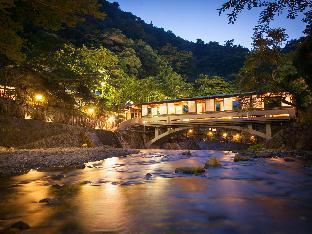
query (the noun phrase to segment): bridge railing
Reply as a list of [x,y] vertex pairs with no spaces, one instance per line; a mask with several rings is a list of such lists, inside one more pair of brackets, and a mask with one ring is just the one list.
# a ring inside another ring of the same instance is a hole
[[129,127],[136,125],[142,125],[144,124],[143,119],[137,118],[133,118],[135,119],[130,119],[123,122],[119,124],[118,129],[118,131],[121,131],[127,129]]
[[208,123],[228,123],[259,122],[282,121],[289,121],[296,118],[296,113],[295,108],[287,107],[288,108],[283,108],[266,110],[260,109],[248,111],[217,112],[206,113],[202,114],[193,114],[171,115],[158,116],[137,118],[131,119],[123,122],[119,124],[118,129],[120,131],[124,130],[130,127],[137,125],[143,125],[147,126],[151,125],[180,125]]
[[201,114],[192,114],[174,115],[170,115],[149,117],[145,117],[141,118],[141,124],[150,125],[156,125],[181,124],[194,123],[217,122],[236,122],[261,121],[286,120],[296,119],[296,112],[294,108],[282,108],[280,109],[263,110],[261,109],[249,111],[225,112],[216,112]]

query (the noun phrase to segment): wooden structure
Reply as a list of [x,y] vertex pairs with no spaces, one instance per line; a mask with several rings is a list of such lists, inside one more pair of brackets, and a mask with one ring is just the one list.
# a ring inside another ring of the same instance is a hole
[[[192,98],[185,98],[170,100],[158,101],[147,103],[135,104],[129,107],[126,111],[127,120],[119,125],[118,131],[122,131],[135,126],[155,127],[155,137],[147,141],[145,145],[149,146],[162,138],[175,132],[196,126],[227,128],[233,129],[239,131],[244,131],[267,140],[272,137],[271,122],[288,122],[296,118],[296,110],[293,106],[294,101],[292,95],[285,93],[251,93],[218,95]],[[253,129],[253,124],[264,124],[265,133]],[[161,132],[164,127],[167,127],[167,131]]]

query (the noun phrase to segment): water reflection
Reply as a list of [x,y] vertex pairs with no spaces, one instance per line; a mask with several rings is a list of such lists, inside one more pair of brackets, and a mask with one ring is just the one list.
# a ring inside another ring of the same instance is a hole
[[[311,169],[305,167],[299,162],[287,163],[279,159],[259,159],[245,162],[233,163],[234,156],[231,152],[211,151],[192,151],[192,156],[186,155],[179,151],[145,150],[138,154],[123,158],[112,158],[97,162],[88,163],[86,169],[61,171],[47,171],[43,172],[31,171],[27,174],[12,178],[1,183],[0,202],[0,230],[19,220],[29,223],[31,227],[29,233],[82,233],[97,232],[164,233],[291,233],[295,230],[299,233],[310,233],[312,213],[312,190]],[[218,157],[222,163],[222,168],[214,169],[208,169],[203,175],[189,176],[174,173],[175,168],[185,166],[203,166],[206,160],[211,156]],[[45,198],[52,198],[58,201],[51,205],[38,202]],[[147,173],[151,172],[152,176],[146,177]]]

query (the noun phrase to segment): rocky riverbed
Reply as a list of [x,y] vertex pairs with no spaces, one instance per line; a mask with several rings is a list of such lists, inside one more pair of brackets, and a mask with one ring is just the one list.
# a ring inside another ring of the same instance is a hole
[[246,150],[236,151],[238,159],[240,157],[246,159],[246,160],[237,160],[240,161],[245,161],[254,158],[284,158],[285,161],[290,160],[295,160],[312,161],[312,151],[294,150],[271,149],[260,149],[258,150]]
[[83,168],[85,163],[95,161],[101,160],[112,157],[119,157],[126,156],[130,154],[138,153],[138,150],[121,149],[108,147],[96,147],[92,148],[62,148],[40,149],[26,150],[4,149],[0,149],[0,177],[11,176],[21,174],[27,172],[32,169],[75,168]]
[[[312,229],[312,167],[306,167],[304,161],[295,158],[293,162],[287,162],[282,157],[260,158],[253,158],[247,161],[234,162],[234,158],[237,154],[227,151],[206,151],[152,150],[148,149],[125,157],[113,157],[98,161],[87,163],[84,169],[31,170],[29,173],[0,180],[0,233],[141,233],[257,233],[310,234]],[[96,149],[80,149],[91,152]]]

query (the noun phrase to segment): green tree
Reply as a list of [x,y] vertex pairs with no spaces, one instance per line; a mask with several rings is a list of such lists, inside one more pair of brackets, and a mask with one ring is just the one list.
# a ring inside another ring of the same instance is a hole
[[297,69],[300,76],[302,76],[309,87],[311,91],[312,89],[312,35],[309,35],[299,46],[295,52],[294,57],[294,65]]
[[[311,102],[310,97],[310,89],[305,79],[298,71],[294,62],[294,54],[292,53],[286,54],[282,53],[282,50],[279,45],[282,40],[274,40],[278,37],[275,35],[259,41],[259,43],[249,56],[247,58],[243,67],[237,75],[237,85],[244,91],[266,91],[278,93],[286,91],[295,95],[296,102],[295,103],[298,108],[301,109],[305,108]],[[282,100],[289,104],[286,100]]]
[[104,14],[99,12],[99,5],[96,0],[59,0],[55,1],[45,0],[26,0],[22,1],[16,0],[1,0],[0,3],[0,50],[0,54],[3,54],[7,59],[15,61],[21,61],[25,59],[25,55],[22,51],[23,44],[25,40],[21,35],[25,26],[30,24],[43,29],[55,31],[59,30],[63,24],[72,27],[78,23],[84,21],[85,15],[89,15],[100,18],[104,16]]
[[119,62],[121,67],[124,71],[124,72],[130,76],[133,76],[131,75],[138,77],[139,74],[142,66],[142,64],[140,60],[137,56],[135,50],[131,48],[125,48],[122,52],[118,53]]
[[193,89],[192,85],[186,81],[183,77],[174,71],[174,69],[168,66],[163,68],[161,72],[156,76],[158,83],[160,84],[162,88],[162,92],[165,96],[166,98],[171,99],[176,98],[187,97],[191,96]]
[[139,40],[135,42],[134,48],[138,57],[139,57],[142,64],[142,68],[140,76],[141,78],[145,78],[149,76],[153,76],[157,75],[160,71],[162,66],[163,66],[163,62],[157,53],[152,47],[142,40]]
[[221,94],[229,94],[234,92],[234,88],[232,84],[228,82],[221,77],[215,76],[209,77],[211,76],[201,74],[197,80],[195,81],[194,88],[194,95],[197,96],[205,96]]
[[308,33],[310,27],[312,22],[312,12],[311,10],[312,6],[312,2],[309,0],[276,0],[272,1],[262,0],[239,0],[235,1],[229,0],[224,3],[219,10],[219,15],[225,12],[229,12],[227,14],[229,22],[233,24],[237,19],[239,14],[245,9],[250,10],[254,8],[260,9],[260,13],[258,23],[258,28],[266,28],[275,17],[280,15],[286,12],[286,17],[289,19],[294,19],[303,13],[304,15],[303,21],[307,24],[306,33]]
[[176,72],[187,77],[188,76],[192,75],[194,71],[194,64],[192,52],[188,51],[178,50],[178,48],[170,44],[166,44],[166,45],[162,47],[159,51],[159,53],[169,64]]

